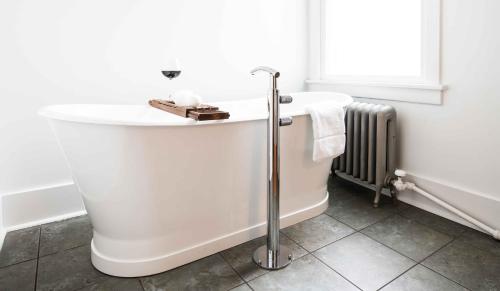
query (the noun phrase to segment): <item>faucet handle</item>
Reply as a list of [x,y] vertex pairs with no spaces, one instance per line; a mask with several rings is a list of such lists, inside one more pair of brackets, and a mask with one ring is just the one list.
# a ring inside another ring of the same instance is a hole
[[283,117],[279,119],[279,125],[282,126],[288,126],[292,124],[293,122],[293,121],[292,117]]
[[287,104],[292,103],[293,99],[292,96],[286,95],[281,95],[279,98],[279,102],[282,104]]

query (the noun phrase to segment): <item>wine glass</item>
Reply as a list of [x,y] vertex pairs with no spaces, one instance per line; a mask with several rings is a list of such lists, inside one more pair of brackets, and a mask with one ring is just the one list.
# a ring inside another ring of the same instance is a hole
[[181,71],[179,61],[177,58],[173,58],[168,61],[165,71],[164,69],[162,72],[162,74],[166,77],[171,80],[174,78],[178,77],[181,73]]

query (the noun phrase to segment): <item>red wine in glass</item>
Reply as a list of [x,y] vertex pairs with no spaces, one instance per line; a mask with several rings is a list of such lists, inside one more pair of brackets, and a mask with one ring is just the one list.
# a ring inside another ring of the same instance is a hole
[[171,71],[162,71],[162,74],[166,77],[171,80],[172,79],[178,77],[181,73],[181,71],[179,70],[175,70]]

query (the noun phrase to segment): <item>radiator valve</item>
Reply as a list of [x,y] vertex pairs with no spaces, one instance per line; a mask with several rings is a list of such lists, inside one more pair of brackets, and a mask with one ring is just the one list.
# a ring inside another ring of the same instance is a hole
[[395,188],[399,191],[408,190],[413,190],[415,186],[415,184],[408,182],[404,182],[401,178],[406,176],[406,172],[405,171],[400,169],[396,169],[395,172],[396,177],[397,175],[397,179],[393,181],[393,184]]

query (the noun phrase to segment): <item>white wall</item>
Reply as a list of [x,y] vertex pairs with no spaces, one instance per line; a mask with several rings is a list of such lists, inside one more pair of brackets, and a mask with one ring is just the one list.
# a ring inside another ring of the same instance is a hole
[[[417,183],[455,205],[484,220],[500,229],[500,192],[498,184],[500,176],[500,40],[498,11],[500,11],[500,1],[494,0],[471,1],[467,0],[443,0],[442,11],[442,82],[450,88],[445,92],[443,104],[439,106],[363,99],[360,101],[383,103],[393,105],[397,109],[399,121],[399,147],[400,167],[410,172]],[[414,194],[405,193],[404,198],[432,211],[432,205]],[[312,86],[311,90],[321,90],[326,88],[321,86]],[[449,216],[440,209],[433,210]]]
[[2,249],[3,243],[6,233],[4,226],[3,219],[3,208],[1,196],[0,197],[0,250]]
[[[99,1],[56,0],[52,1],[0,1],[0,194],[4,194],[4,208],[10,208],[6,213],[29,212],[28,207],[41,210],[30,217],[7,218],[6,226],[29,222],[38,217],[43,220],[45,213],[57,215],[80,210],[73,190],[68,190],[68,207],[53,200],[65,199],[61,191],[71,180],[70,173],[47,123],[36,115],[36,110],[45,105],[59,103],[144,103],[152,97],[167,97],[169,92],[182,88],[189,88],[198,92],[207,100],[250,98],[266,94],[268,84],[267,79],[251,77],[248,70],[258,65],[270,65],[282,71],[280,87],[286,91],[302,90],[306,69],[306,0],[185,0],[181,1],[167,0],[121,0]],[[170,82],[159,73],[170,57],[178,57],[184,69],[179,79]],[[35,206],[24,199],[34,195],[47,195],[49,201]]]

